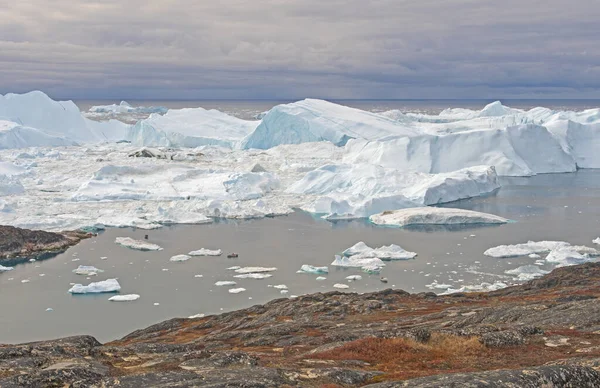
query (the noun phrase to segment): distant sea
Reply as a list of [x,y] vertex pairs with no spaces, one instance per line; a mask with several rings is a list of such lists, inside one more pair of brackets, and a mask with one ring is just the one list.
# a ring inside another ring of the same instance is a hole
[[[173,109],[201,107],[207,109],[215,109],[243,119],[251,119],[257,114],[268,110],[275,105],[289,103],[297,100],[126,100],[131,106],[162,106]],[[396,109],[406,112],[436,114],[447,108],[455,108],[480,109],[494,100],[475,99],[455,100],[329,100],[336,103],[368,111],[378,112]],[[578,111],[593,108],[600,108],[600,100],[571,100],[547,99],[500,99],[502,103],[507,106],[520,109],[529,109],[541,106],[556,110],[573,110]],[[120,104],[118,100],[78,100],[74,101],[82,111],[87,111],[91,106],[100,105]]]

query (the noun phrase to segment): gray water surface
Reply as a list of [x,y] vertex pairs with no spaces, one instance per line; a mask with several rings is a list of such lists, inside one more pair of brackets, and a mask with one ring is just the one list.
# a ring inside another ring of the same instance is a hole
[[[489,227],[451,228],[436,227],[401,229],[376,227],[363,221],[331,223],[301,212],[282,217],[243,221],[222,221],[206,225],[186,225],[167,227],[158,230],[110,229],[51,259],[18,265],[14,270],[0,274],[0,343],[17,343],[80,334],[91,334],[103,342],[118,338],[132,331],[174,317],[185,317],[199,313],[212,314],[247,307],[281,297],[332,290],[335,283],[350,284],[348,291],[365,292],[392,287],[414,292],[431,291],[425,286],[435,281],[455,286],[500,281],[511,283],[513,278],[504,276],[505,270],[534,262],[530,258],[495,259],[484,256],[483,252],[489,247],[535,240],[564,240],[573,244],[592,245],[591,241],[600,235],[600,170],[582,170],[572,174],[550,174],[527,178],[502,178],[502,189],[493,195],[456,202],[445,206],[489,212],[517,221],[506,225]],[[295,273],[302,264],[330,265],[335,255],[359,241],[374,247],[393,243],[418,253],[416,260],[389,262],[381,274],[389,279],[389,284],[381,284],[378,275],[367,275],[356,269],[331,268],[326,281],[316,281],[317,275]],[[108,302],[109,294],[73,296],[67,292],[71,283],[87,283],[117,277],[122,287],[121,294],[141,294],[140,300],[128,303]],[[141,252],[117,246],[113,240],[121,235],[142,239],[148,233],[151,241],[165,248],[159,252]],[[278,268],[268,280],[233,279],[234,272],[226,269],[232,266],[261,266]],[[213,257],[195,257],[186,262],[174,263],[168,260],[172,256],[201,248],[222,249],[224,253],[239,252],[239,258]],[[93,265],[106,271],[88,280],[71,272],[80,265]],[[233,280],[248,291],[238,294],[230,294],[227,287],[215,287],[214,283],[220,280]],[[267,285],[289,286],[289,294],[285,295]],[[344,277],[356,274],[363,275],[363,280],[350,283]]]

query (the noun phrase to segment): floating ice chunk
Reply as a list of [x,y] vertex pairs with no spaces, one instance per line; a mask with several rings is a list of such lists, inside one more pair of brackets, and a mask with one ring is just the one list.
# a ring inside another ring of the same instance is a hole
[[489,283],[485,282],[478,285],[470,285],[464,286],[458,289],[451,288],[441,294],[442,295],[446,295],[454,293],[465,292],[484,292],[495,291],[504,288],[508,287],[508,284],[501,282]]
[[78,275],[90,276],[94,276],[104,271],[97,268],[93,266],[81,266],[81,265],[76,269],[72,271],[72,272]]
[[183,262],[188,260],[192,257],[191,256],[182,254],[178,255],[176,255],[171,257],[170,260],[172,262]]
[[85,286],[81,284],[76,284],[71,288],[67,291],[73,294],[98,293],[105,293],[116,292],[120,291],[121,287],[116,279],[109,279],[104,281],[90,283],[89,285]]
[[154,306],[158,306],[161,304],[159,303],[153,303]]
[[592,241],[594,244],[596,244],[600,245],[600,237],[597,238]]
[[506,274],[515,276],[517,281],[528,281],[540,277],[549,273],[549,271],[542,270],[538,266],[532,265],[526,265],[514,269],[505,271]]
[[281,292],[279,293],[283,294],[287,294],[289,291],[287,289],[283,289],[279,291]]
[[323,281],[328,279],[325,277],[320,276],[315,279],[318,281]]
[[140,295],[134,294],[129,294],[127,295],[117,295],[112,297],[108,299],[109,301],[118,302],[126,302],[138,300],[140,297]]
[[31,281],[28,279],[23,279],[25,280],[21,280],[21,283],[28,283]]
[[329,272],[328,267],[324,266],[325,267],[318,267],[310,265],[302,265],[302,266],[299,272],[303,273],[318,274],[326,274]]
[[348,289],[349,287],[348,285],[344,284],[334,284],[333,286],[334,288],[343,289]]
[[204,318],[205,316],[205,314],[197,314],[195,315],[189,316],[188,319],[195,319]]
[[9,267],[0,265],[0,273],[3,272],[5,272],[10,271],[14,269],[14,267]]
[[360,255],[356,255],[348,257],[336,255],[334,260],[330,265],[336,266],[354,268],[361,268],[367,266],[373,266],[382,267],[386,264],[381,260],[377,258],[369,257],[364,257]]
[[508,223],[507,219],[495,215],[462,209],[429,207],[418,207],[384,212],[370,217],[371,222],[378,225],[395,226],[401,227],[411,225],[445,225],[468,224],[499,224]]
[[233,286],[237,284],[235,281],[217,281],[215,284],[215,286]]
[[362,278],[362,276],[358,275],[351,275],[346,277],[346,280],[353,281],[361,280]]
[[559,267],[570,266],[575,265],[582,264],[591,260],[590,255],[588,254],[583,254],[579,252],[575,249],[573,249],[577,247],[570,247],[560,247],[551,251],[545,258],[546,262],[550,263],[555,264]]
[[428,285],[426,285],[427,288],[432,289],[448,289],[452,288],[452,285],[447,284],[439,283],[436,281],[434,281],[434,282]]
[[272,274],[264,273],[244,273],[246,274],[242,274],[233,276],[234,278],[245,279],[264,279],[269,278],[273,276]]
[[282,285],[277,285],[273,286],[273,288],[278,289],[288,289],[287,285],[281,284]]
[[215,250],[211,250],[203,248],[199,249],[201,250],[192,251],[187,254],[190,256],[221,256],[222,254],[222,250],[220,249]]
[[233,266],[228,268],[226,269],[228,270],[237,270],[243,268],[239,266]]
[[369,257],[376,258],[383,260],[405,260],[412,259],[417,256],[417,253],[406,251],[401,247],[394,244],[373,249],[368,246],[363,242],[360,242],[345,250],[342,254],[347,257],[356,256],[360,256],[365,259]]
[[376,264],[372,264],[370,265],[366,265],[361,268],[363,271],[364,272],[370,274],[377,274],[381,272],[382,268],[382,267]]
[[118,237],[115,239],[115,243],[122,246],[132,249],[144,251],[160,251],[164,249],[158,245],[150,243],[143,241],[133,239],[129,237]]
[[246,289],[242,288],[235,288],[233,289],[228,289],[229,293],[236,294],[246,291]]
[[48,308],[44,311],[49,312],[55,311],[51,308]]
[[193,277],[197,278],[203,278],[203,275],[198,274]]
[[260,273],[277,271],[277,268],[271,267],[243,267],[235,270],[235,272],[241,274],[256,273]]
[[531,254],[537,254],[550,252],[552,250],[561,247],[569,246],[569,243],[561,241],[542,241],[538,242],[530,241],[529,242],[520,244],[510,245],[502,245],[488,249],[484,253],[485,255],[498,258],[504,258],[524,256]]
[[533,259],[537,259],[542,257],[540,255],[536,253],[531,253],[533,254],[529,254],[528,257]]

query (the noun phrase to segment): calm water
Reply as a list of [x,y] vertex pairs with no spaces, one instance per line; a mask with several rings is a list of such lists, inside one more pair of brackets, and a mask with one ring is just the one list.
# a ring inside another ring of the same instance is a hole
[[[266,111],[276,105],[293,102],[292,100],[200,100],[196,101],[190,100],[177,101],[169,100],[127,100],[133,106],[162,106],[173,109],[202,107],[206,109],[215,109],[245,119],[252,119],[256,114]],[[437,114],[447,108],[458,108],[481,109],[487,104],[496,100],[482,100],[331,100],[334,102],[364,110],[378,112],[396,109],[406,112]],[[557,110],[581,110],[600,107],[600,100],[524,100],[508,99],[501,102],[506,105],[514,108],[525,109],[541,106]],[[75,102],[84,113],[93,105],[102,105],[119,104],[121,101],[109,100],[81,100]]]
[[[176,226],[152,231],[113,229],[83,243],[52,259],[19,265],[13,271],[0,274],[0,343],[13,343],[79,334],[92,334],[102,341],[118,338],[136,329],[174,317],[184,317],[200,313],[210,314],[246,307],[283,296],[269,285],[287,284],[291,295],[331,290],[334,283],[346,283],[345,276],[361,273],[363,280],[349,283],[350,291],[363,292],[392,287],[414,292],[429,291],[425,286],[435,281],[456,285],[478,284],[484,281],[511,281],[503,276],[504,271],[535,261],[529,258],[511,259],[493,259],[483,255],[484,250],[494,245],[544,239],[560,239],[576,244],[587,244],[600,235],[600,170],[583,170],[576,173],[542,175],[530,178],[502,178],[503,187],[496,195],[457,202],[450,206],[494,213],[518,221],[504,226],[454,229],[436,228],[406,230],[375,227],[364,222],[331,223],[300,213],[278,218],[237,222],[223,221],[208,225]],[[390,280],[384,287],[377,276],[364,275],[357,270],[331,268],[326,281],[315,281],[316,275],[296,274],[302,264],[330,265],[334,254],[362,240],[372,246],[395,243],[420,255],[414,260],[388,263],[382,274]],[[67,293],[71,283],[87,283],[117,276],[123,288],[121,294],[138,293],[142,298],[132,303],[108,303],[109,294],[73,296]],[[213,286],[217,280],[233,280],[233,272],[225,269],[236,265],[278,267],[272,278],[263,280],[237,279],[238,286],[248,289],[243,294],[229,294],[227,288]],[[164,247],[162,252],[138,252],[114,245],[116,236],[143,237],[147,232],[150,240]],[[168,261],[172,255],[185,253],[202,247],[240,253],[238,260],[221,257],[197,257],[181,264]],[[106,271],[90,280],[70,272],[79,265],[93,265]]]

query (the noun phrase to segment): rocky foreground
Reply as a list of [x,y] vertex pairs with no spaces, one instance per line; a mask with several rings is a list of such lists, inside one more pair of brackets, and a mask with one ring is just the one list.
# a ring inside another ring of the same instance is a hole
[[68,248],[76,244],[83,239],[91,237],[91,234],[79,231],[56,233],[24,229],[8,226],[0,225],[0,265],[13,265],[31,259],[35,259],[40,257],[49,256],[63,252]]
[[174,319],[134,332],[118,341],[102,344],[89,335],[18,345],[0,346],[0,387],[359,387],[600,387],[600,263],[558,269],[545,277],[523,285],[494,292],[437,296],[432,293],[410,294],[398,289],[362,295],[335,292],[303,296],[296,299],[279,299],[264,305],[220,315],[194,319]]

